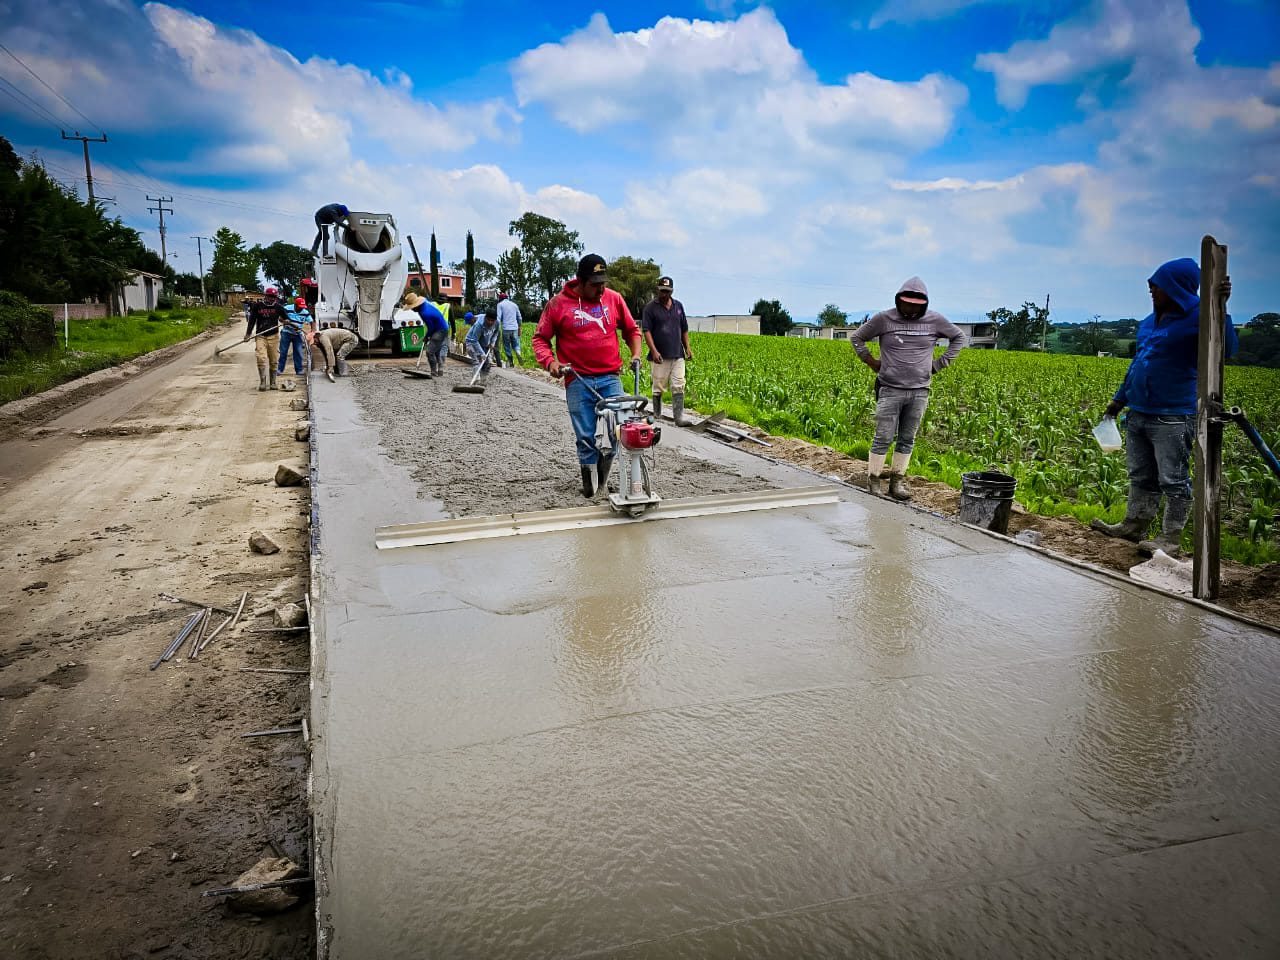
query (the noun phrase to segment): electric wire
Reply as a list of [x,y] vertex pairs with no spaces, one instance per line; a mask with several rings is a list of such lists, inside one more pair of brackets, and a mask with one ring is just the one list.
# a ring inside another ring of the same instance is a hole
[[68,107],[93,127],[98,129],[101,134],[103,129],[89,118],[65,97],[43,79],[36,72],[14,53],[0,42],[0,48],[21,66],[43,86],[52,93]]
[[61,129],[61,122],[45,107],[6,78],[0,75],[0,82],[12,89],[15,93],[0,87],[0,92],[4,92],[17,101],[20,105],[33,112],[38,111],[42,114],[44,119],[51,121],[55,129]]

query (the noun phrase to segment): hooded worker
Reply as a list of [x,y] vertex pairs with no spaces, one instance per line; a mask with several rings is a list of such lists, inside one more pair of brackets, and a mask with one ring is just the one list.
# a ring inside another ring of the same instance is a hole
[[347,221],[350,214],[348,207],[339,203],[332,203],[318,209],[315,214],[315,221],[317,233],[310,251],[314,258],[323,240],[323,257],[329,257],[329,240],[330,228]]
[[[1137,327],[1134,358],[1104,414],[1113,418],[1128,406],[1126,454],[1130,484],[1124,520],[1114,525],[1095,518],[1090,527],[1106,535],[1137,542],[1139,551],[1150,554],[1157,549],[1176,557],[1193,500],[1189,470],[1197,401],[1200,269],[1195,260],[1184,258],[1163,263],[1147,281],[1154,310]],[[1238,338],[1229,315],[1224,312],[1224,343],[1226,357],[1236,353]],[[1153,540],[1144,539],[1164,497],[1161,533]],[[1224,306],[1231,292],[1230,278],[1224,278],[1220,291]]]
[[267,286],[261,299],[248,302],[246,306],[247,323],[245,339],[255,338],[255,355],[260,379],[259,390],[276,389],[277,365],[280,358],[278,331],[287,323],[289,318],[275,286]]
[[[868,459],[868,491],[881,496],[881,478],[890,444],[894,447],[888,490],[890,496],[901,501],[909,500],[912,493],[905,480],[918,430],[927,406],[932,375],[950,365],[964,346],[966,339],[964,333],[944,316],[930,308],[927,287],[919,277],[914,276],[903,283],[895,297],[895,308],[875,314],[852,334],[850,342],[860,359],[876,373],[876,405],[875,432]],[[949,342],[945,352],[935,359],[933,346],[943,337]],[[880,358],[873,357],[866,344],[870,339],[879,339]]]
[[605,398],[624,394],[619,375],[622,365],[617,333],[621,330],[629,347],[633,372],[640,368],[641,333],[622,296],[607,287],[607,262],[597,254],[589,254],[580,260],[575,277],[547,304],[533,337],[533,350],[538,363],[556,377],[566,376],[565,366],[572,367],[566,378],[566,401],[575,437],[584,497],[590,498],[606,483],[612,459],[597,448],[595,398],[588,386]]

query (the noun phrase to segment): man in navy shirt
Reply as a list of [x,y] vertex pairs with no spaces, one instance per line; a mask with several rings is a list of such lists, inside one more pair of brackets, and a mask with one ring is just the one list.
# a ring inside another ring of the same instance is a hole
[[660,415],[663,392],[669,384],[672,394],[673,420],[677,426],[684,426],[685,361],[692,359],[688,336],[688,327],[683,305],[673,298],[673,281],[669,276],[659,277],[656,297],[643,307],[640,326],[650,355],[654,415]]
[[[1189,467],[1197,404],[1200,269],[1194,260],[1184,258],[1163,263],[1147,281],[1154,309],[1138,326],[1135,357],[1105,413],[1113,418],[1128,406],[1126,455],[1130,484],[1125,519],[1114,525],[1095,518],[1090,527],[1106,535],[1138,542],[1138,551],[1150,554],[1159,549],[1174,557],[1180,551],[1183,532],[1192,503]],[[1224,314],[1226,356],[1234,355],[1238,346],[1237,335],[1229,315]],[[1153,541],[1144,539],[1164,496],[1165,504],[1161,532]],[[1221,292],[1225,301],[1231,293],[1230,279],[1223,279]]]

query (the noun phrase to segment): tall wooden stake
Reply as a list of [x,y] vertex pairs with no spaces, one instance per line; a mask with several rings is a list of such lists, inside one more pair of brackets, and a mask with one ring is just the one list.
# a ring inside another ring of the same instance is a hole
[[1224,325],[1225,307],[1219,292],[1221,281],[1227,276],[1227,248],[1207,234],[1202,240],[1199,320],[1198,389],[1196,425],[1194,501],[1195,523],[1195,543],[1193,561],[1193,593],[1196,598],[1213,601],[1218,598],[1220,586],[1220,500],[1222,437],[1223,375],[1225,341]]

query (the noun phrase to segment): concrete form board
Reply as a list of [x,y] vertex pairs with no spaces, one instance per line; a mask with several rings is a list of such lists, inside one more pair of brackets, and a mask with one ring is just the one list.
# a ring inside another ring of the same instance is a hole
[[[381,456],[342,382],[316,396],[317,646],[315,698],[318,909],[330,957],[953,955],[1064,956],[1271,956],[1280,948],[1275,896],[1280,887],[1280,653],[1274,636],[1145,590],[1095,577],[976,533],[852,493],[836,506],[377,552],[372,529],[388,522],[445,518],[441,505],[418,498],[406,473]],[[813,477],[682,433],[677,439],[786,486],[811,485]]]

